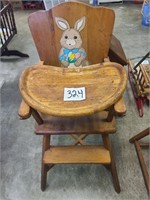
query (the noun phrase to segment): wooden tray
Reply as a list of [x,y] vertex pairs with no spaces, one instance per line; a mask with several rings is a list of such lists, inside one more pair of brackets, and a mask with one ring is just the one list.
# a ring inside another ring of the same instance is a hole
[[[35,65],[28,68],[23,72],[21,77],[19,85],[22,96],[26,103],[33,108],[38,111],[42,113],[47,114],[54,116],[61,116],[68,117],[83,116],[92,114],[103,110],[109,107],[119,100],[123,93],[125,89],[127,80],[126,72],[124,68],[119,64],[115,63],[107,62],[109,63],[99,64],[93,65],[81,68],[63,68],[51,66],[43,65]],[[64,88],[78,88],[80,87],[85,87],[86,95],[86,99],[81,101],[64,101]]]

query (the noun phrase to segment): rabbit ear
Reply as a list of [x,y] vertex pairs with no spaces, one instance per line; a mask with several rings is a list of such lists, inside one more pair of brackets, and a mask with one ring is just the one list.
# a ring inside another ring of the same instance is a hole
[[55,20],[57,25],[61,30],[65,30],[70,29],[70,27],[68,23],[65,19],[59,17],[55,17]]
[[74,28],[78,31],[80,32],[85,26],[85,21],[86,19],[84,15],[83,17],[76,21]]

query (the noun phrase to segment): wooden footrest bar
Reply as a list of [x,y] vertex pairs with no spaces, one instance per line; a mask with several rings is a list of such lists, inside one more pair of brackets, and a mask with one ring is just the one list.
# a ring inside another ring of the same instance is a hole
[[105,148],[102,146],[94,146],[91,145],[87,146],[63,146],[51,147],[44,153],[43,162],[46,164],[72,164],[70,163],[76,164],[76,163],[80,164],[80,163],[84,164],[88,163],[86,164],[110,164],[111,160],[110,156],[110,152]]

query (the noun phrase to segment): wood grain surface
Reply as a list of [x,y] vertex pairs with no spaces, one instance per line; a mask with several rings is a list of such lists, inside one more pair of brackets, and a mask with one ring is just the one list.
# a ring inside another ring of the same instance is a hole
[[[36,110],[42,113],[47,114],[54,116],[68,116],[72,117],[79,116],[83,116],[101,111],[109,107],[119,100],[125,89],[127,80],[126,72],[124,68],[120,65],[116,63],[112,63],[108,62],[108,63],[92,65],[87,67],[81,68],[64,68],[42,65],[38,65],[32,66],[26,69],[22,74],[19,85],[21,93],[25,102],[30,106]],[[86,95],[86,99],[81,101],[63,101],[65,87],[72,88],[85,87]]]
[[73,28],[76,21],[85,15],[86,21],[84,29],[80,32],[82,40],[82,47],[84,48],[87,55],[87,59],[90,64],[94,64],[98,63],[103,62],[108,55],[112,33],[114,25],[115,13],[111,8],[100,6],[95,7],[81,2],[66,2],[62,3],[47,11],[38,11],[30,14],[28,21],[31,32],[40,58],[46,64],[56,66],[60,66],[61,64],[58,59],[59,55],[59,52],[61,48],[60,40],[62,36],[63,31],[58,28],[55,22],[55,17],[59,17],[63,18],[68,21],[71,28]]
[[92,134],[101,134],[99,133],[106,134],[112,134],[116,132],[116,121],[114,116],[111,122],[106,121],[109,112],[105,111],[101,111],[103,112],[94,113],[96,114],[80,117],[61,117],[43,116],[42,114],[42,119],[44,119],[44,123],[42,124],[40,124],[36,123],[34,129],[35,134],[40,135],[50,135],[79,134],[87,134],[85,135]]
[[110,164],[111,160],[110,156],[110,152],[102,146],[94,146],[90,145],[92,146],[78,146],[56,147],[52,147],[46,151],[45,151],[43,159],[43,162],[47,164],[50,163],[57,164],[62,163],[66,164],[67,163],[91,163]]

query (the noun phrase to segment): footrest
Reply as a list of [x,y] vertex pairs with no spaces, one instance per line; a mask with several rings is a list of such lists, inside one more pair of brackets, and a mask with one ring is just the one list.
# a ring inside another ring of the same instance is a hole
[[46,164],[71,164],[71,163],[75,164],[79,163],[78,164],[82,163],[83,164],[110,164],[111,160],[110,156],[110,152],[105,148],[102,146],[96,146],[89,145],[85,146],[63,146],[51,147],[46,151],[45,152],[43,158],[43,162]]

